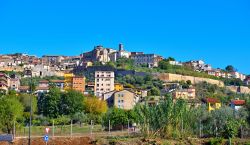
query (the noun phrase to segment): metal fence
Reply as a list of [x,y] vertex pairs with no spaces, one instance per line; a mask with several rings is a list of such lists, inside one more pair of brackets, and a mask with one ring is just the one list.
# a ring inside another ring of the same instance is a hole
[[[95,125],[91,120],[91,124],[74,124],[66,125],[38,126],[31,126],[31,136],[34,137],[41,137],[45,135],[48,135],[52,137],[66,137],[85,136],[90,136],[94,137],[101,136],[120,136],[129,135],[133,133],[135,133],[136,130],[131,126],[123,126],[122,128],[113,130],[110,125],[107,129],[101,125]],[[26,127],[20,126],[15,126],[14,137],[24,138],[29,137],[29,126],[24,126]],[[47,133],[45,128],[49,128],[49,132]]]
[[[41,126],[31,126],[31,137],[41,137],[45,135],[49,135],[51,137],[65,137],[86,136],[95,137],[102,136],[128,136],[133,134],[139,134],[140,130],[132,126],[129,123],[126,125],[115,127],[113,127],[109,124],[106,128],[101,125],[97,124],[93,124],[92,120],[90,124],[73,124],[72,121],[70,125],[63,125]],[[189,131],[192,132],[196,136],[201,138],[214,137],[219,137],[218,128],[217,126],[205,126],[205,124],[201,122],[197,122],[197,123],[193,129]],[[24,126],[26,127],[16,125],[14,128],[14,132],[16,133],[13,133],[14,137],[18,137],[25,138],[29,137],[29,126]],[[241,138],[250,138],[250,128],[245,127],[241,127],[239,131],[238,137]],[[188,131],[186,127],[182,125],[180,129],[180,131],[184,133]],[[47,133],[45,128],[49,128],[50,131]]]

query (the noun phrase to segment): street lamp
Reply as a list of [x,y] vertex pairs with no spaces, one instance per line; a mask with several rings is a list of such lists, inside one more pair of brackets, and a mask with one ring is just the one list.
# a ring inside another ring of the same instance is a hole
[[29,128],[29,134],[28,145],[31,145],[31,126],[32,122],[31,124],[32,118],[32,93],[33,89],[32,91],[33,84],[32,79],[32,71],[31,70],[27,70],[26,73],[31,76],[29,87],[30,86],[29,90],[30,88],[30,113]]

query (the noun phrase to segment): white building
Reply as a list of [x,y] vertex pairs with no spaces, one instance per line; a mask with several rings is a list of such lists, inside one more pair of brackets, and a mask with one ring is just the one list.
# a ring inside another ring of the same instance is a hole
[[98,70],[96,71],[95,72],[95,95],[99,97],[102,97],[103,94],[107,92],[113,91],[114,89],[114,71],[104,70]]
[[122,58],[129,58],[131,54],[130,52],[124,50],[124,48],[123,44],[119,44],[119,50],[115,52],[109,54],[110,60],[115,62],[117,59]]

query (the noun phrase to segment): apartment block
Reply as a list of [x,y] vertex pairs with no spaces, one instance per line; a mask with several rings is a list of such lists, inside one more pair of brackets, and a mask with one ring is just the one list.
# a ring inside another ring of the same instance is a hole
[[84,93],[85,89],[85,77],[79,76],[74,76],[72,80],[72,89],[78,91],[82,93]]
[[78,91],[82,93],[84,93],[85,89],[85,77],[83,76],[76,76],[72,73],[66,73],[64,76],[64,90],[68,90],[72,89]]
[[139,100],[139,96],[138,98],[137,95],[134,93],[127,90],[124,90],[116,92],[114,94],[114,106],[121,109],[128,110],[133,109],[133,108]]
[[109,92],[114,90],[114,71],[109,71],[101,70],[97,70],[99,71],[95,71],[95,95],[99,97],[101,97],[104,93]]

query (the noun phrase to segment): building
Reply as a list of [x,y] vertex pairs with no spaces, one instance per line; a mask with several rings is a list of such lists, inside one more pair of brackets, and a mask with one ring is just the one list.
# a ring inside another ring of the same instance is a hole
[[202,101],[207,104],[208,110],[210,112],[216,109],[222,108],[221,107],[221,103],[218,99],[214,98],[207,98]]
[[38,86],[39,87],[49,87],[49,81],[47,80],[40,80]]
[[38,87],[41,88],[49,88],[50,86],[54,86],[59,88],[61,90],[65,89],[64,88],[64,80],[49,80],[51,81],[46,80],[42,80],[40,81],[39,82]]
[[103,46],[99,45],[100,46],[95,46],[93,50],[85,53],[82,53],[81,55],[83,62],[97,62],[95,61],[99,62],[106,63],[110,61],[110,56],[108,56],[114,52],[116,52],[116,50],[109,48],[104,48]]
[[244,81],[245,85],[250,85],[250,76],[246,77],[246,79]]
[[130,52],[124,50],[124,45],[123,44],[119,44],[119,48],[118,51],[112,53],[111,52],[109,56],[111,61],[115,61],[114,62],[118,60],[116,59],[123,58],[129,58],[131,54]]
[[107,102],[110,107],[114,106],[118,108],[128,110],[133,109],[133,107],[137,104],[135,103],[139,102],[139,98],[135,93],[128,90],[124,90],[120,91],[111,91],[103,94],[103,100],[107,101]]
[[57,87],[61,90],[64,90],[64,85],[65,81],[63,80],[51,80],[49,83],[49,85],[53,85]]
[[169,64],[178,66],[182,66],[183,64],[181,62],[177,61],[169,61]]
[[191,89],[182,89],[174,91],[173,94],[174,99],[179,99],[192,100],[196,98],[196,90],[193,88],[189,88]]
[[229,106],[235,110],[239,110],[240,109],[245,105],[246,101],[245,100],[241,100],[237,99],[236,100],[232,100],[230,104],[231,105]]
[[80,92],[83,93],[85,92],[85,77],[81,76],[74,76],[72,80],[72,89]]
[[0,91],[8,92],[8,90],[10,86],[10,77],[7,75],[3,73],[0,73]]
[[64,58],[63,56],[55,55],[46,55],[42,56],[42,64],[51,66],[54,65],[60,65],[60,64]]
[[115,74],[114,76],[114,71],[109,69],[110,68],[102,67],[100,69],[95,71],[95,95],[99,97],[101,97],[104,93],[109,92],[114,90],[114,80]]
[[150,68],[154,67],[158,67],[158,63],[163,59],[162,57],[154,54],[137,54],[135,55],[131,55],[131,59],[135,60],[134,61],[134,64],[137,65],[145,65]]
[[127,90],[124,90],[116,92],[114,94],[114,106],[121,109],[129,110],[133,109],[133,108],[139,100],[138,96],[134,93]]
[[74,75],[73,73],[65,73],[64,76],[64,90],[68,90],[72,89],[72,85],[74,85],[72,83]]
[[240,73],[235,71],[236,72],[230,72],[229,75],[230,73],[230,78],[235,78],[243,80],[242,81],[246,79],[246,75]]
[[85,77],[83,76],[76,76],[72,73],[65,73],[64,76],[64,84],[61,83],[60,81],[55,82],[54,80],[53,84],[54,82],[57,86],[62,87],[62,84],[64,88],[64,90],[68,91],[66,90],[72,90],[70,89],[78,91],[82,93],[84,93],[85,89]]
[[124,89],[122,84],[117,83],[116,82],[114,86],[116,92],[117,91],[122,91]]
[[211,71],[212,70],[212,66],[208,64],[204,64],[206,63],[202,60],[193,60],[191,61],[185,62],[184,65],[192,68],[194,71],[203,72]]
[[9,89],[13,90],[18,91],[20,86],[20,81],[19,77],[15,76],[17,75],[13,75],[11,76],[10,77],[10,84]]

